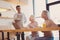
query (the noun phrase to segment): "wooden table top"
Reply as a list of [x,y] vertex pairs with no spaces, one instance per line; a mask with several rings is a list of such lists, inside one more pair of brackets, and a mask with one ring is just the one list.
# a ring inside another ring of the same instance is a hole
[[51,31],[56,30],[60,30],[60,27],[52,27],[42,28],[38,27],[36,28],[24,28],[12,30],[0,30],[0,32],[26,32],[37,31]]

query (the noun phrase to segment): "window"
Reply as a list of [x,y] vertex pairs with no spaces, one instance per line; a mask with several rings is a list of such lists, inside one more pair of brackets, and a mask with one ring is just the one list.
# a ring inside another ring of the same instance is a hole
[[60,1],[60,0],[47,0],[49,4],[50,3],[55,2],[57,1]]
[[41,16],[41,12],[44,10],[46,10],[46,5],[45,0],[35,0],[35,17]]
[[50,9],[49,13],[50,11],[50,17],[56,24],[60,24],[60,4],[55,4],[57,5],[53,5],[49,7],[49,11]]

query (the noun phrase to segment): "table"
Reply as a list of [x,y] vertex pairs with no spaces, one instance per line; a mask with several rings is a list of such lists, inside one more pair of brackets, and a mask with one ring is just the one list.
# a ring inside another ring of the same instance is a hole
[[[8,40],[10,40],[9,37],[9,32],[26,32],[37,31],[49,31],[56,30],[60,30],[60,27],[51,27],[43,28],[37,27],[35,28],[24,28],[13,30],[0,30],[0,32],[2,32],[2,40],[4,40],[4,33],[3,32],[7,32]],[[21,40],[19,38],[21,37],[18,37],[18,34],[17,37],[17,39]]]

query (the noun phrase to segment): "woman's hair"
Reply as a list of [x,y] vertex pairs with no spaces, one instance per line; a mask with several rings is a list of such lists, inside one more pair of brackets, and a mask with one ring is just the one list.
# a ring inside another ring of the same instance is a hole
[[34,18],[34,15],[31,15],[30,18]]

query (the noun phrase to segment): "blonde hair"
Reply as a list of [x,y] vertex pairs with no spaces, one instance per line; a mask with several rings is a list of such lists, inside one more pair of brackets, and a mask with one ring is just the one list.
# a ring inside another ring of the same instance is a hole
[[30,18],[35,18],[34,15],[31,15]]

